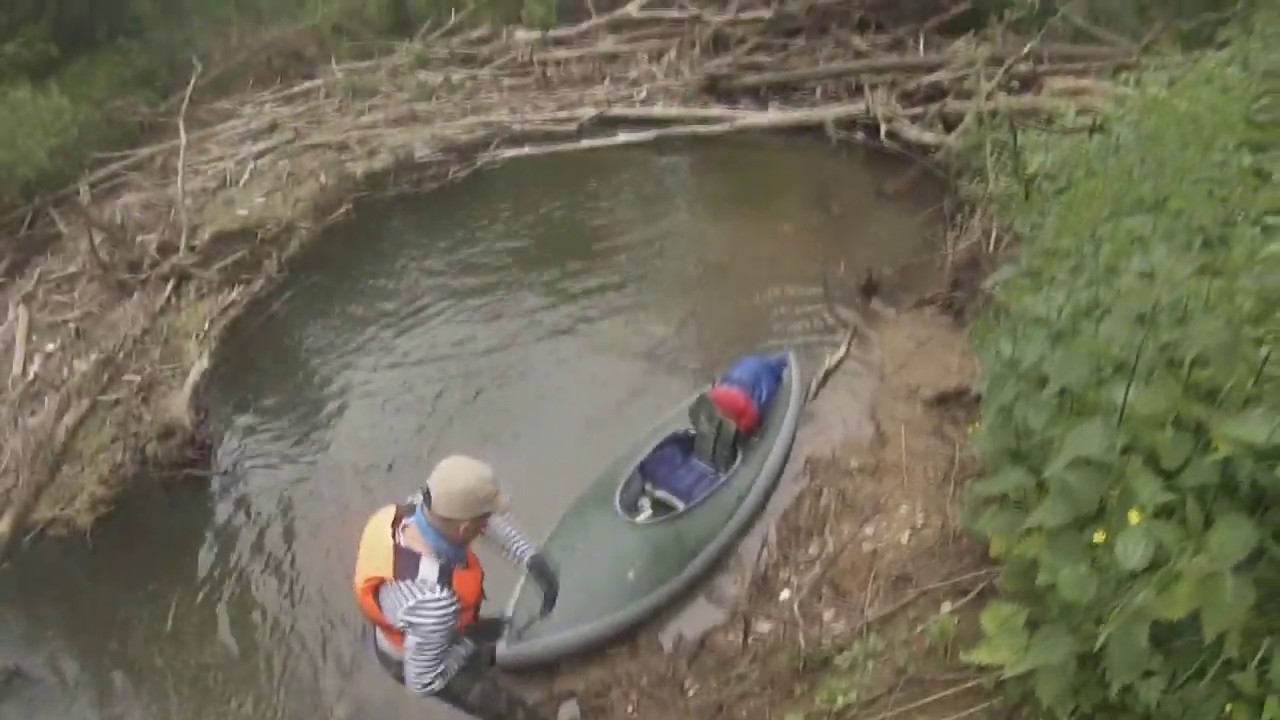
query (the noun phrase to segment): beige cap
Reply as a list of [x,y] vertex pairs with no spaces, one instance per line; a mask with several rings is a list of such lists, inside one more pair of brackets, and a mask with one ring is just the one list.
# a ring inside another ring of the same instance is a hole
[[431,511],[441,517],[454,520],[468,520],[492,513],[505,512],[508,506],[508,499],[502,492],[496,480],[492,467],[485,462],[463,455],[451,455],[441,460],[428,476],[425,486],[430,496]]

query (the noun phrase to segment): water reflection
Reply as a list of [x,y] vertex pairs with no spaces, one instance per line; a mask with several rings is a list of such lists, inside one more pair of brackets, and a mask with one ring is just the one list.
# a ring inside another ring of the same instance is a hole
[[[831,341],[821,293],[823,273],[836,264],[890,264],[927,253],[934,232],[922,212],[936,197],[890,205],[874,194],[878,166],[841,156],[824,143],[773,140],[748,144],[742,140],[577,154],[514,163],[422,198],[373,203],[336,228],[292,270],[290,285],[241,322],[214,367],[219,475],[208,490],[139,499],[90,542],[36,553],[0,575],[0,652],[27,657],[48,679],[0,697],[0,711],[33,717],[228,718],[326,718],[342,707],[362,718],[422,717],[423,706],[403,696],[363,658],[348,584],[355,537],[371,508],[409,493],[443,452],[464,451],[490,459],[508,484],[522,522],[533,537],[542,537],[571,498],[626,440],[732,356],[756,347]],[[480,549],[491,570],[491,596],[499,603],[515,576],[488,547]]]

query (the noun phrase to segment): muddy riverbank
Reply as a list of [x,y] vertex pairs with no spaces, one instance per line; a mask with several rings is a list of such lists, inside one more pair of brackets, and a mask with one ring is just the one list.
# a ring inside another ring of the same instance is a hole
[[736,718],[750,720],[808,717],[900,717],[924,720],[978,716],[995,706],[976,672],[960,663],[956,650],[977,628],[974,614],[995,576],[982,550],[961,531],[957,505],[960,490],[978,468],[964,446],[969,429],[977,419],[977,402],[967,391],[978,371],[964,325],[932,305],[879,317],[870,327],[871,338],[856,358],[843,365],[807,411],[792,466],[805,483],[794,502],[770,528],[755,573],[740,568],[729,572],[747,587],[728,621],[696,642],[668,654],[659,639],[659,621],[610,651],[528,677],[524,682],[552,708],[572,697],[588,718]]
[[[349,64],[315,80],[180,109],[172,137],[107,162],[75,186],[8,220],[4,296],[10,311],[0,333],[0,355],[12,359],[3,401],[0,554],[37,532],[85,531],[136,483],[204,476],[207,462],[202,394],[211,355],[225,326],[281,278],[292,259],[323,226],[347,213],[354,195],[375,189],[432,188],[493,164],[523,156],[762,129],[822,128],[831,140],[891,142],[904,149],[946,150],[969,119],[981,113],[1041,114],[1071,106],[1085,112],[1101,100],[1092,84],[1052,82],[1126,62],[1132,50],[1023,41],[945,32],[950,10],[909,28],[867,26],[860,2],[831,0],[782,7],[736,3],[720,14],[637,1],[614,13],[546,32],[450,26],[384,59]],[[1007,84],[974,94],[973,78],[990,74]]]

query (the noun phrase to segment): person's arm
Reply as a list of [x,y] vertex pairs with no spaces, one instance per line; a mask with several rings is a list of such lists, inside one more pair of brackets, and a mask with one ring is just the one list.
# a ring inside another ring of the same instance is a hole
[[501,546],[508,558],[526,567],[531,578],[538,584],[543,594],[543,615],[549,613],[554,607],[558,599],[559,584],[557,575],[539,549],[523,532],[509,513],[499,513],[491,516],[485,533]]
[[399,616],[405,633],[404,679],[406,688],[418,695],[433,695],[439,692],[463,666],[475,649],[470,639],[457,637],[456,630],[458,619],[459,603],[452,591],[424,583],[416,584],[417,597],[404,606]]
[[530,558],[538,552],[536,544],[529,539],[513,518],[510,513],[496,513],[490,517],[485,534],[498,545],[509,559],[519,565],[526,565]]

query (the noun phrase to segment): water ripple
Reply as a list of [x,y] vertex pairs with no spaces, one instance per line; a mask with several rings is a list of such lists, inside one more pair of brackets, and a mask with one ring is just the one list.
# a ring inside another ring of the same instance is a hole
[[[585,153],[505,166],[428,196],[363,209],[295,263],[295,282],[272,307],[228,335],[212,379],[217,469],[210,491],[169,499],[162,509],[137,512],[77,558],[56,558],[60,573],[53,599],[34,600],[45,565],[34,562],[16,570],[25,585],[0,577],[0,631],[16,623],[25,630],[10,642],[27,653],[33,642],[66,667],[66,694],[96,709],[98,688],[110,687],[131,718],[218,717],[230,720],[282,720],[326,715],[334,704],[355,702],[369,720],[393,717],[384,679],[365,660],[348,587],[353,544],[369,511],[418,487],[431,464],[444,452],[471,452],[489,459],[510,487],[522,525],[540,538],[569,501],[616,450],[727,359],[756,347],[829,346],[839,334],[824,309],[822,277],[839,263],[855,269],[896,255],[922,256],[920,208],[884,206],[865,167],[840,161],[824,144],[765,143]],[[815,177],[848,189],[859,219],[834,218],[816,203]],[[515,574],[482,547],[497,599],[509,589]],[[43,699],[46,716],[79,717]]]

